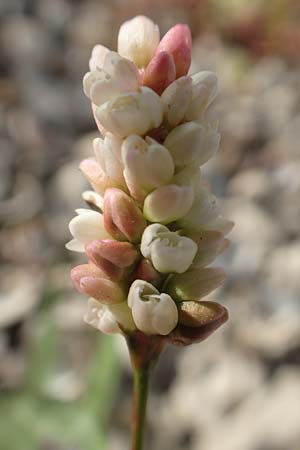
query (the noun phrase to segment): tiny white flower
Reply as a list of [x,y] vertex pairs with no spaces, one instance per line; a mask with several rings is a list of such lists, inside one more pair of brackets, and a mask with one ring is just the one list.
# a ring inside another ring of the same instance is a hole
[[144,203],[144,217],[151,222],[159,222],[165,224],[175,221],[186,215],[193,203],[194,197],[194,190],[192,185],[184,185],[168,184],[170,185],[161,186],[156,189],[147,196]]
[[89,67],[91,71],[100,70],[103,68],[104,60],[106,56],[110,51],[109,49],[104,46],[99,44],[95,46],[92,50],[91,57],[89,61]]
[[188,76],[184,76],[179,78],[172,83],[166,88],[162,94],[161,99],[163,104],[164,114],[166,121],[173,127],[178,125],[183,120],[192,99],[192,78]]
[[164,144],[171,153],[177,167],[181,167],[193,164],[199,167],[209,160],[217,150],[220,142],[220,135],[217,131],[216,127],[209,125],[205,126],[196,122],[189,122],[180,125],[171,131],[164,142]]
[[93,298],[89,298],[88,303],[87,310],[84,319],[85,322],[104,333],[109,334],[115,334],[121,332],[120,326],[127,330],[134,330],[135,326],[130,309],[125,301],[124,302],[112,305],[106,305],[102,304],[98,301]]
[[178,311],[175,303],[169,295],[164,293],[160,293],[154,286],[147,282],[142,280],[135,280],[130,288],[128,296],[128,306],[131,308],[134,321],[138,329],[147,334],[152,334],[167,335],[174,329],[178,321]]
[[190,267],[197,252],[197,244],[192,239],[182,236],[175,232],[171,232],[168,228],[159,224],[152,224],[147,227],[143,234],[141,244],[141,253],[152,262],[153,265],[156,270],[162,273],[183,273]]
[[148,131],[159,126],[162,121],[162,106],[160,98],[155,92],[148,88],[142,87],[139,93],[125,94],[105,103],[96,110],[96,115],[100,123],[106,130],[111,132],[120,137],[125,137],[134,134],[143,135]]
[[129,135],[124,141],[122,145],[122,158],[124,165],[124,176],[128,187],[132,195],[138,199],[143,199],[145,195],[157,187],[170,181],[174,172],[174,163],[170,153],[164,146],[157,143],[154,139],[147,137],[144,139],[136,135]]
[[131,60],[139,67],[143,67],[147,65],[152,57],[159,43],[160,37],[159,27],[153,23],[150,19],[144,16],[138,16],[124,23],[123,23],[119,31],[118,40],[118,50],[119,54]]
[[101,69],[93,70],[85,75],[83,79],[83,86],[85,95],[91,99],[92,103],[98,106],[120,95],[131,92],[137,92],[139,88],[139,74],[135,65],[130,61],[122,57],[115,52],[109,51],[105,56],[102,67]]
[[102,214],[98,212],[86,209],[77,209],[76,211],[78,215],[71,220],[69,224],[69,229],[71,233],[74,238],[65,245],[68,250],[79,252],[85,252],[85,245],[93,240],[99,239],[111,239],[111,236],[107,232],[104,227],[103,218]]
[[201,71],[191,76],[193,83],[193,89],[192,98],[190,102],[187,110],[185,114],[185,120],[190,121],[199,119],[205,110],[211,103],[215,98],[217,94],[218,85],[218,81],[216,76],[213,72],[207,71]]

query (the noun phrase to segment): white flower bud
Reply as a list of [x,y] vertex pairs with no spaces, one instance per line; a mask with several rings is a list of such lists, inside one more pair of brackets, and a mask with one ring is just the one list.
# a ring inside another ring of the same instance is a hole
[[109,51],[105,56],[102,68],[100,69],[89,72],[84,76],[83,83],[84,92],[87,97],[91,99],[92,103],[99,106],[117,96],[131,92],[136,92],[139,87],[139,74],[135,65],[130,61],[122,57],[115,52]]
[[174,329],[178,321],[178,311],[175,303],[169,295],[164,293],[160,293],[154,286],[147,282],[142,280],[135,280],[130,288],[128,296],[128,305],[132,310],[133,319],[138,329],[147,334],[152,334],[167,335]]
[[213,230],[223,232],[221,233],[226,234],[233,228],[233,223],[222,217],[216,198],[204,185],[198,184],[194,202],[188,213],[177,222],[178,226],[185,229],[197,231],[198,230]]
[[123,328],[130,331],[134,330],[136,328],[134,323],[130,309],[126,302],[110,305],[106,305],[102,304],[98,301],[93,298],[89,298],[88,303],[87,311],[84,317],[84,321],[90,325],[104,333],[109,334],[114,334],[122,332],[119,325]]
[[171,185],[162,186],[150,193],[146,198],[144,204],[144,217],[151,222],[159,222],[165,224],[175,221],[187,214],[193,203],[194,197],[194,191],[191,185],[186,186],[186,185],[181,186],[174,184],[169,184]]
[[99,239],[111,239],[111,237],[106,231],[104,227],[103,218],[102,214],[98,212],[86,209],[77,209],[76,211],[78,215],[71,220],[69,224],[69,229],[74,239],[70,241],[65,245],[68,250],[79,252],[85,252],[85,245],[93,240]]
[[149,130],[158,127],[162,121],[162,106],[160,98],[155,92],[148,88],[143,87],[139,93],[134,93],[120,96],[100,106],[96,111],[96,115],[102,126],[108,131],[110,131],[118,136],[123,137],[129,136],[131,134],[143,135]]
[[124,23],[123,23],[119,31],[118,40],[118,50],[119,54],[131,60],[139,67],[143,67],[147,65],[152,57],[159,43],[160,37],[159,27],[153,23],[150,19],[144,16],[138,16]]
[[89,61],[89,67],[91,71],[100,70],[103,68],[104,60],[106,56],[110,51],[109,49],[104,46],[99,44],[95,46],[92,50],[91,57]]
[[145,258],[150,259],[155,269],[162,273],[183,273],[190,267],[197,252],[197,244],[192,239],[178,235],[178,233],[169,231],[167,227],[157,224],[152,224],[147,227],[142,237],[141,246],[141,252]]
[[205,110],[211,103],[215,98],[217,94],[217,79],[216,75],[212,72],[208,71],[203,71],[192,75],[193,85],[193,92],[191,101],[185,115],[185,120],[190,121],[199,119]]
[[206,162],[211,158],[218,148],[220,139],[220,135],[215,128],[209,125],[207,126],[194,122],[190,122],[179,125],[171,131],[164,142],[164,144],[172,154],[176,166],[181,167],[192,164],[198,167]]
[[121,157],[121,151],[122,139],[119,138],[108,132],[103,139],[99,138],[94,139],[93,143],[94,151],[96,158],[104,173],[117,183],[121,187],[125,187],[125,181],[123,175],[123,171],[124,169]]
[[166,184],[172,178],[174,171],[174,163],[169,151],[150,137],[146,137],[145,140],[139,136],[135,135],[129,135],[124,141],[122,147],[122,158],[124,165],[124,176],[128,187],[132,196],[138,200],[142,200],[147,194],[158,186]]
[[164,91],[161,98],[163,104],[164,114],[166,121],[173,127],[179,124],[183,119],[186,113],[190,103],[192,99],[192,79],[188,75],[183,77],[179,78],[169,85]]

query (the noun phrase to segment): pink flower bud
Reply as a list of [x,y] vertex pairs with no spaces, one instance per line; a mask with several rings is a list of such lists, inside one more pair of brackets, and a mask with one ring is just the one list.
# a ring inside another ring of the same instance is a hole
[[80,286],[80,282],[81,278],[88,277],[99,277],[103,276],[103,272],[97,267],[95,265],[89,264],[84,264],[74,267],[71,271],[71,279],[73,284],[76,289],[77,290],[82,293],[82,290]]
[[169,30],[166,34],[162,39],[157,47],[156,54],[162,51],[168,52],[173,56],[176,68],[176,79],[187,74],[190,67],[191,61],[191,55],[192,39],[190,30],[188,26],[184,24],[177,24]]
[[139,242],[142,234],[147,224],[143,214],[131,198],[125,193],[119,189],[115,188],[110,188],[105,191],[104,202],[104,225],[106,229],[115,239],[123,241],[128,240],[132,242]]
[[146,259],[142,259],[136,268],[132,275],[132,281],[133,281],[137,279],[143,280],[151,283],[156,286],[159,285],[162,279],[162,275],[155,269],[150,261]]
[[124,270],[118,267],[114,264],[102,256],[97,252],[98,251],[93,249],[93,243],[101,242],[99,241],[92,241],[91,243],[86,245],[86,253],[90,261],[98,267],[106,276],[108,278],[112,280],[117,281],[121,280],[123,276]]
[[174,81],[176,76],[176,69],[173,56],[168,52],[162,51],[154,56],[148,65],[145,71],[143,81],[143,85],[144,85],[150,88],[160,95],[164,91],[166,87]]
[[86,247],[86,251],[87,255],[92,262],[96,265],[102,268],[103,260],[108,262],[113,265],[119,268],[124,268],[128,267],[134,263],[137,258],[139,254],[133,245],[127,242],[121,242],[113,240],[107,239],[102,240],[95,240],[89,243]]
[[120,303],[125,301],[125,297],[124,293],[119,284],[105,278],[84,277],[80,281],[80,285],[82,292],[94,298],[100,302],[104,304],[111,304]]
[[95,190],[97,192],[103,195],[106,188],[109,184],[111,180],[109,178],[103,171],[98,163],[95,159],[91,158],[89,159],[85,159],[80,163],[79,167],[88,180],[91,185]]
[[125,295],[120,285],[106,278],[104,272],[92,264],[85,264],[74,268],[71,272],[71,278],[76,289],[80,292],[88,295],[105,304],[110,304],[119,303],[125,300]]

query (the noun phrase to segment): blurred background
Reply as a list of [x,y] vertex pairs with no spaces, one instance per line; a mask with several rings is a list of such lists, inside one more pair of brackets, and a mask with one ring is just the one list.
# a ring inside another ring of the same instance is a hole
[[124,344],[118,338],[103,336],[81,322],[86,300],[74,291],[69,280],[69,269],[83,259],[65,251],[64,244],[69,238],[68,223],[76,208],[83,206],[80,193],[88,187],[78,168],[79,160],[92,154],[91,142],[96,133],[88,100],[83,96],[81,83],[93,45],[99,42],[115,50],[118,28],[123,21],[138,14],[146,14],[160,25],[162,35],[178,21],[189,24],[194,38],[192,71],[207,69],[216,71],[220,81],[220,92],[211,113],[219,119],[222,132],[221,151],[203,170],[223,203],[226,216],[237,223],[230,236],[232,244],[220,262],[229,274],[225,287],[214,293],[214,297],[229,308],[231,321],[204,343],[181,350],[168,348],[162,356],[153,378],[149,408],[148,448],[160,450],[299,450],[300,446],[300,27],[300,4],[298,0],[129,0],[0,0],[0,7],[0,265],[0,449],[7,450],[122,450],[128,447],[131,399],[131,373]]

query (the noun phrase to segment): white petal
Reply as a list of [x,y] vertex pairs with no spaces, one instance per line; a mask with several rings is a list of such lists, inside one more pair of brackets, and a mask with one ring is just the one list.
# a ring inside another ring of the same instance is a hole
[[186,215],[193,203],[194,197],[194,191],[192,186],[179,186],[171,183],[170,185],[162,186],[150,193],[146,198],[144,204],[144,215],[146,219],[152,222],[159,222],[165,224],[175,221]]
[[178,79],[169,85],[162,94],[161,99],[163,104],[164,114],[165,118],[169,124],[173,127],[179,124],[183,119],[185,115],[190,103],[192,99],[192,80],[190,76],[185,76]]
[[96,113],[97,118],[105,129],[120,137],[125,137],[134,134],[143,135],[150,129],[158,127],[162,120],[162,107],[160,97],[152,90],[143,87],[139,93],[128,94],[120,96],[115,99],[108,102],[97,108]]
[[150,247],[154,240],[158,238],[159,234],[160,233],[167,232],[170,230],[165,226],[157,223],[149,225],[145,230],[144,230],[141,241],[141,247],[140,249],[142,254],[145,258],[149,258],[151,253],[150,252]]
[[66,248],[71,251],[78,252],[83,252],[85,251],[85,247],[83,243],[76,239],[72,239],[67,243],[65,245]]
[[144,16],[138,16],[124,23],[123,23],[119,31],[118,40],[118,50],[119,54],[133,61],[138,67],[146,66],[154,54],[159,42],[160,38],[159,28],[148,18]]
[[148,137],[144,140],[140,136],[132,135],[124,140],[122,147],[122,157],[125,169],[124,176],[128,187],[133,197],[142,200],[147,193],[159,186],[167,183],[172,178],[174,171],[174,163],[169,151],[163,146],[159,144],[154,140]]
[[150,249],[151,255],[151,260],[155,269],[162,273],[183,273],[190,267],[197,252],[197,244],[193,241],[191,239],[179,236],[175,233],[169,232],[155,240],[151,245]]
[[183,166],[188,165],[194,163],[199,159],[199,155],[202,150],[203,145],[205,138],[205,128],[201,125],[195,122],[190,122],[188,123],[182,124],[172,130],[169,134],[164,142],[164,144],[168,149],[171,153],[174,160],[176,166]]
[[132,311],[133,318],[137,328],[147,334],[154,334],[167,335],[174,329],[178,321],[178,310],[173,300],[169,295],[164,293],[160,294],[158,290],[151,284],[142,280],[135,280],[130,288],[128,296],[128,304]]
[[93,49],[91,55],[91,57],[89,61],[89,66],[91,71],[102,69],[105,57],[110,51],[110,50],[102,45],[96,45]]
[[198,119],[202,115],[205,110],[211,103],[217,95],[217,79],[216,75],[212,72],[208,71],[204,71],[192,75],[193,85],[193,92],[192,99],[186,112],[185,116],[185,120],[189,121]]
[[85,244],[93,240],[98,239],[106,239],[112,237],[106,231],[104,227],[102,214],[95,211],[82,210],[87,211],[75,217],[70,221],[69,226],[70,231],[74,238],[80,241]]

